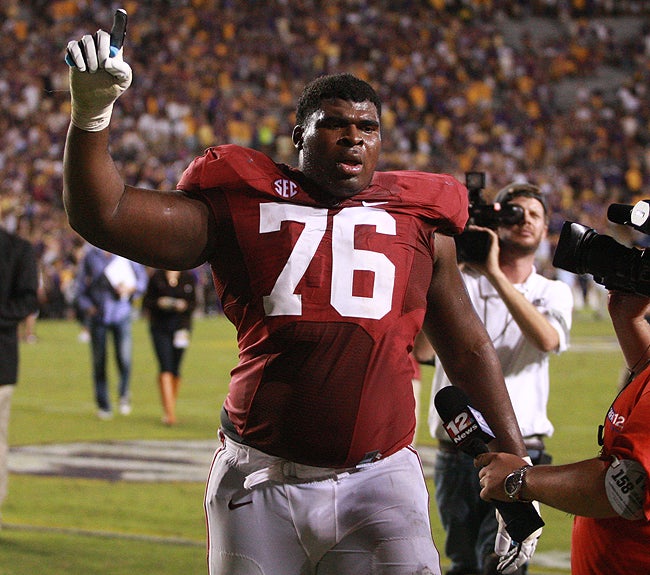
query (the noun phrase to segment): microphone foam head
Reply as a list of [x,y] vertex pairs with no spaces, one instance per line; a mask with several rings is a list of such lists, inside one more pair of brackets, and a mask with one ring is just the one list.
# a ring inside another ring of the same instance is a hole
[[455,418],[458,414],[467,409],[469,400],[465,393],[459,388],[452,385],[444,387],[437,392],[434,398],[434,405],[443,422],[447,423]]

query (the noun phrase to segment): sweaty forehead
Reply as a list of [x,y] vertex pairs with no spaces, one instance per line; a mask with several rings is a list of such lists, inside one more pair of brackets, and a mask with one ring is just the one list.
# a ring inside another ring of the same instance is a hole
[[371,120],[378,121],[378,113],[375,104],[367,100],[360,102],[351,101],[338,98],[322,99],[319,107],[312,115],[321,118],[330,116],[353,117],[357,117]]

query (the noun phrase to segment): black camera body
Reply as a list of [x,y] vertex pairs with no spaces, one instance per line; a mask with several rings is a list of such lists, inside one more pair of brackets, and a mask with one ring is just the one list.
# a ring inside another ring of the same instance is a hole
[[[517,204],[488,204],[483,197],[482,192],[485,187],[485,172],[466,172],[466,185],[469,197],[469,217],[467,225],[474,225],[491,229],[495,229],[502,225],[513,225],[522,221],[524,216],[523,209]],[[487,232],[478,230],[466,230],[455,237],[458,262],[482,263],[486,260],[490,247],[490,237]]]
[[[593,229],[575,222],[565,221],[562,228],[553,260],[553,266],[577,274],[591,274],[595,282],[607,288],[650,296],[650,253],[646,250],[624,246],[609,236],[600,234]],[[613,222],[630,226],[646,234],[650,234],[650,219],[649,200],[643,200],[633,207],[614,203],[608,207],[608,219]]]

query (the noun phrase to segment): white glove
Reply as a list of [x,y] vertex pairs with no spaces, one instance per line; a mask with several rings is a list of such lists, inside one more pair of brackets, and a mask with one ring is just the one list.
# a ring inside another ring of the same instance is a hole
[[83,130],[93,132],[103,130],[109,125],[114,102],[130,86],[132,79],[132,68],[123,60],[121,48],[115,56],[111,56],[110,34],[100,29],[95,36],[85,34],[80,41],[69,41],[67,48],[68,61],[72,63],[69,74],[71,94],[71,118],[74,125]]
[[[506,575],[513,573],[522,565],[531,559],[535,551],[538,540],[542,533],[542,528],[535,531],[521,543],[513,543],[511,538],[506,529],[505,523],[497,510],[496,515],[498,523],[498,530],[495,542],[495,553],[501,557],[497,566],[497,571]],[[538,513],[540,512],[540,507],[537,501],[532,502]]]
[[[542,527],[534,532],[521,543],[514,544],[508,532],[507,532],[505,523],[497,509],[496,514],[498,525],[498,530],[495,542],[495,552],[500,558],[499,562],[497,566],[497,571],[506,575],[513,573],[522,565],[531,559],[536,549],[537,542],[542,533]],[[541,517],[539,502],[533,500],[532,504]],[[530,465],[532,465],[532,460],[528,455],[522,458]]]

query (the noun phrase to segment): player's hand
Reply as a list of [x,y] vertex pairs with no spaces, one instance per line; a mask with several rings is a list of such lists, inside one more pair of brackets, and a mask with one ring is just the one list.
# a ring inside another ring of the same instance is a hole
[[119,49],[115,55],[111,55],[110,34],[100,29],[95,35],[85,35],[78,41],[70,41],[67,46],[66,59],[70,66],[69,74],[72,104],[72,124],[85,131],[101,131],[109,125],[114,102],[130,86],[132,79],[132,69],[123,59],[123,48]]
[[[522,565],[530,560],[534,553],[537,545],[538,540],[542,533],[542,528],[537,530],[521,543],[513,542],[506,529],[505,523],[497,510],[498,531],[495,542],[495,553],[501,557],[497,566],[497,571],[506,575],[513,573]],[[532,501],[539,514],[540,509],[538,501]]]

